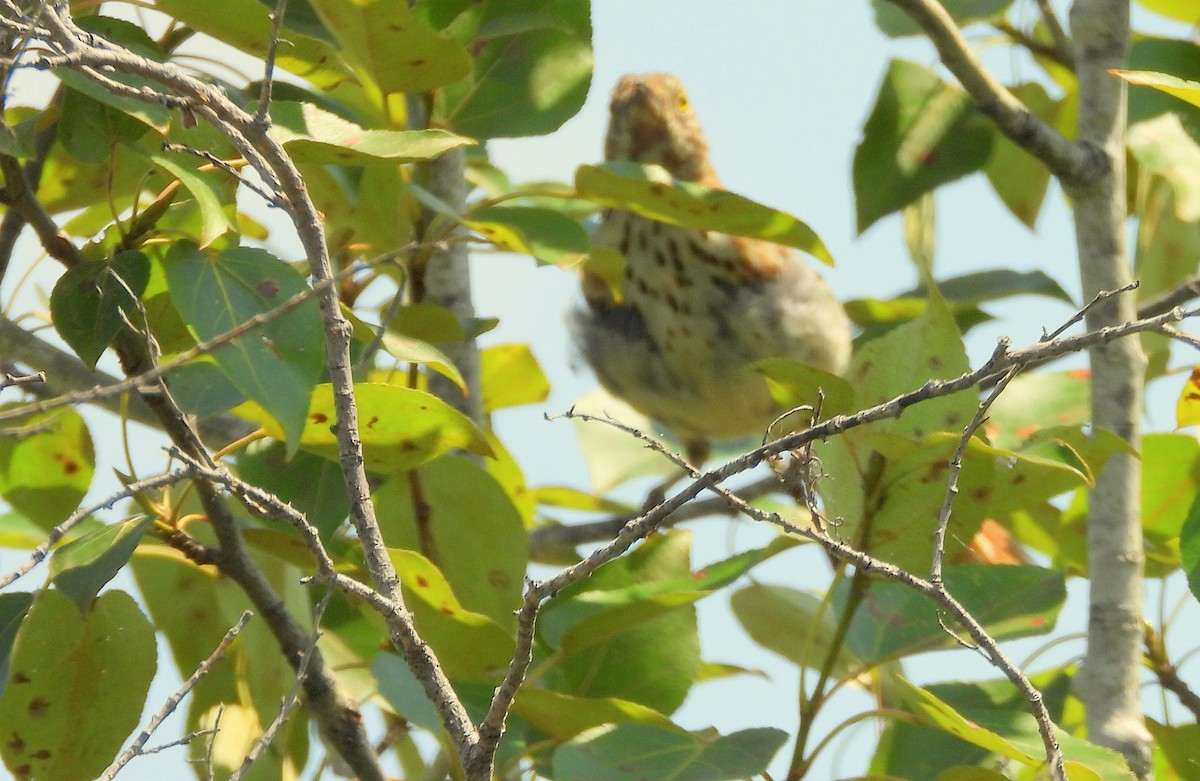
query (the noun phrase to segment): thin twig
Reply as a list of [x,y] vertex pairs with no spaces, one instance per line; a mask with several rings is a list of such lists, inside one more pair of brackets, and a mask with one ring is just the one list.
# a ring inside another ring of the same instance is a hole
[[1090,301],[1077,311],[1060,326],[1052,332],[1043,335],[1042,342],[1046,342],[1055,339],[1072,326],[1085,320],[1086,315],[1101,303],[1122,293],[1135,291],[1141,284],[1136,281],[1112,291],[1104,290],[1099,291]]
[[100,510],[110,508],[120,500],[131,497],[139,493],[179,482],[192,477],[192,467],[185,466],[157,476],[132,483],[106,498],[87,506],[78,509],[65,520],[51,529],[44,540],[37,545],[22,564],[0,577],[0,589],[5,588],[29,572],[48,556],[51,548],[77,525]]
[[1166,291],[1140,304],[1137,310],[1138,317],[1144,318],[1157,315],[1183,305],[1200,296],[1200,277],[1191,277],[1170,290]]
[[1074,66],[1074,47],[1063,25],[1049,0],[1036,0],[1043,20],[1050,33],[1058,59],[1073,70]]
[[259,126],[265,129],[269,126],[269,110],[272,94],[275,60],[287,4],[287,0],[276,0],[276,4],[271,17],[272,27],[265,58],[264,73],[259,102],[253,121]]
[[253,615],[250,611],[245,611],[237,622],[225,635],[213,652],[199,664],[187,680],[169,696],[160,710],[153,715],[145,728],[134,741],[102,774],[99,781],[111,781],[124,766],[137,756],[148,752],[143,750],[144,746],[162,723],[177,707],[182,700],[223,656],[225,651],[238,635]]
[[194,148],[184,144],[164,142],[162,146],[163,151],[192,155],[207,161],[211,165],[223,171],[238,181],[240,185],[255,193],[269,206],[275,208],[283,208],[285,205],[278,194],[271,192],[252,181],[241,175],[237,167],[207,151]]
[[[964,429],[949,464],[946,490],[932,537],[933,547],[929,581],[943,590],[945,586],[943,579],[943,566],[945,539],[952,512],[953,503],[958,491],[958,479],[961,472],[966,451],[974,434],[987,418],[987,413],[996,400],[1019,371],[1019,367],[1014,366],[1007,370],[985,398],[981,400],[973,417]],[[1000,341],[996,349],[996,354],[1001,354],[1007,350],[1009,342],[1005,339]]]
[[1144,626],[1144,646],[1147,664],[1163,688],[1175,694],[1181,704],[1191,712],[1195,718],[1200,719],[1200,696],[1178,675],[1178,667],[1169,659],[1162,637],[1156,633],[1150,623],[1146,622]]
[[27,385],[36,383],[40,384],[46,382],[46,376],[45,372],[38,372],[31,374],[25,374],[17,375],[6,371],[0,381],[0,391],[10,387]]
[[278,713],[247,753],[240,767],[229,777],[229,781],[239,781],[249,770],[253,763],[270,744],[298,703],[300,692],[306,676],[309,664],[321,634],[321,622],[334,590],[329,588],[315,609],[313,621],[314,627],[309,644],[296,669],[296,679],[290,691],[284,700]]

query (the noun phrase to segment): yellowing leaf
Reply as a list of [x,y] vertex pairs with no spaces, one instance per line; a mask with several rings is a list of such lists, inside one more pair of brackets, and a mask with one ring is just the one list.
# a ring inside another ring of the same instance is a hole
[[472,139],[439,129],[406,131],[365,128],[313,105],[287,101],[274,101],[271,110],[272,126],[271,135],[285,146],[294,159],[299,162],[349,165],[398,164],[431,159],[455,148],[476,143]]
[[1192,81],[1167,74],[1148,71],[1110,69],[1110,73],[1124,79],[1132,84],[1152,87],[1196,106],[1200,107],[1200,82]]
[[[387,474],[411,469],[451,449],[462,449],[478,455],[491,456],[492,452],[484,434],[470,419],[429,393],[398,386],[375,383],[359,383],[354,386],[365,465],[369,471]],[[300,448],[337,461],[340,455],[333,428],[336,418],[332,385],[322,384],[314,388],[311,404],[299,442]],[[245,404],[236,411],[261,424],[268,435],[281,440],[284,432],[279,424],[256,405]]]
[[409,598],[408,602],[413,612],[421,634],[437,653],[448,674],[455,679],[489,679],[504,669],[511,653],[512,640],[509,634],[488,616],[467,610],[458,599],[442,572],[425,557],[413,551],[391,548],[389,554]]
[[1200,423],[1200,365],[1192,371],[1182,390],[1176,406],[1176,412],[1177,428],[1182,428]]
[[548,395],[550,386],[535,357],[525,343],[490,346],[481,352],[481,371],[482,401],[484,409],[489,412],[497,409],[544,401]]

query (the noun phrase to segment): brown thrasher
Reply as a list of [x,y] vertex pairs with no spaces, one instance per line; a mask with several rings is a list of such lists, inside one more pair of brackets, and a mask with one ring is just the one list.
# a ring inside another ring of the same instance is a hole
[[[710,440],[729,440],[764,431],[781,411],[769,394],[764,379],[747,367],[754,362],[774,357],[791,359],[838,374],[845,368],[850,354],[850,326],[842,308],[818,273],[794,252],[774,243],[669,225],[623,211],[606,210],[592,243],[619,250],[626,259],[620,302],[605,283],[586,274],[582,282],[586,305],[571,313],[572,336],[604,387],[639,411],[667,427],[683,440],[693,465],[704,461]],[[605,150],[606,160],[662,165],[674,178],[720,188],[720,182],[709,160],[707,143],[680,82],[669,74],[623,76],[613,91]]]

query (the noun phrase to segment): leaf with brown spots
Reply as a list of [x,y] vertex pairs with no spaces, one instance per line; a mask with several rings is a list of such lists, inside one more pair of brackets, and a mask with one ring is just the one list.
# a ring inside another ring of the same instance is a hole
[[[971,565],[948,565],[945,570],[947,588],[995,638],[1004,639],[1046,634],[1052,630],[1065,601],[1065,576],[1059,571],[1032,566]],[[875,581],[869,585],[863,606],[855,613],[846,637],[846,646],[863,661],[876,664],[931,650],[956,647],[956,639],[940,629],[937,611],[925,596],[903,585],[891,582]],[[843,582],[833,592],[834,615],[840,615],[850,593]]]
[[[513,612],[521,606],[523,584],[528,564],[527,543],[523,520],[503,486],[480,466],[461,456],[445,455],[421,467],[420,476],[423,502],[429,515],[429,530],[441,572],[466,609],[486,615],[503,627],[511,626]],[[415,503],[407,475],[401,475],[386,481],[373,495],[381,532],[387,546],[422,551],[422,539],[413,510]]]
[[[309,289],[303,275],[262,249],[243,247],[205,251],[183,241],[172,247],[164,262],[171,299],[185,322],[199,340],[211,340],[260,315],[264,315]],[[294,308],[255,328],[212,353],[223,373],[245,396],[265,408],[279,423],[290,451],[294,453],[309,405],[310,395],[324,365],[324,334],[316,298],[311,296]]]
[[0,699],[0,721],[10,736],[0,744],[0,756],[11,770],[27,766],[30,777],[60,781],[88,781],[101,773],[137,724],[156,668],[155,631],[130,595],[120,591],[107,591],[82,614],[66,595],[49,588],[39,594],[17,632],[10,659],[11,673],[27,680],[25,684],[7,687]]
[[468,53],[459,43],[431,29],[413,13],[408,3],[388,0],[311,0],[311,4],[341,45],[339,54],[352,64],[369,94],[374,93],[377,101],[385,104],[387,96],[409,92],[425,92],[461,79],[469,73],[471,62]]
[[41,527],[48,529],[66,519],[79,505],[89,488],[94,472],[95,458],[92,440],[82,417],[72,409],[50,411],[21,420],[18,425],[41,427],[39,432],[24,438],[0,437],[0,495],[18,512]]
[[432,646],[448,675],[457,680],[486,681],[505,669],[512,649],[510,634],[485,615],[468,610],[462,605],[442,573],[428,559],[413,551],[391,548],[389,554],[403,585],[418,628],[425,640]]

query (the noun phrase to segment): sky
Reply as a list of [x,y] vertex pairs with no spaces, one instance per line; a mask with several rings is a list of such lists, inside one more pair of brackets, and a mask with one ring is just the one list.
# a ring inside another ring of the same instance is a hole
[[[918,38],[891,42],[874,29],[869,3],[820,0],[757,0],[735,4],[724,0],[597,0],[592,4],[596,66],[591,94],[581,113],[549,137],[492,142],[491,157],[516,181],[571,180],[575,166],[600,161],[609,89],[623,73],[670,71],[686,84],[692,104],[706,130],[715,165],[727,188],[800,217],[819,234],[838,262],[825,273],[839,298],[887,297],[914,286],[917,277],[904,251],[899,217],[887,218],[857,237],[850,176],[852,155],[889,57],[902,57],[930,67],[937,63],[931,45]],[[478,314],[501,318],[498,328],[484,337],[484,344],[529,342],[553,386],[547,403],[498,413],[494,422],[533,485],[588,486],[571,423],[545,421],[544,414],[563,411],[597,384],[573,356],[566,338],[563,313],[578,294],[573,274],[510,255],[481,254],[472,261]],[[1045,271],[1078,298],[1070,216],[1060,190],[1052,184],[1035,234],[1007,213],[980,175],[940,189],[937,198],[939,232],[935,271],[941,276],[994,268]],[[722,733],[767,724],[795,733],[797,673],[790,664],[751,643],[730,615],[725,592],[701,602],[701,629],[706,659],[762,671],[697,686],[676,719],[687,728],[717,727]],[[970,332],[967,349],[975,366],[990,354],[998,337],[1007,335],[1020,347],[1068,318],[1072,308],[1046,299],[1022,299],[987,308],[1000,319]],[[723,518],[696,523],[696,567],[767,542],[774,531]],[[753,571],[758,581],[815,590],[828,582],[828,563],[814,551],[793,551]],[[874,737],[870,726],[851,732],[851,743],[835,743],[811,773],[815,780],[863,773]],[[981,659],[964,652],[925,655],[909,667],[916,681],[997,677]],[[1033,65],[1006,50],[990,49],[986,61],[1006,83],[1033,76]],[[815,730],[817,736],[871,702],[862,695],[851,693],[837,700]],[[147,779],[180,767],[178,755],[137,760],[122,777]],[[1162,431],[1172,427],[1173,392],[1151,396],[1148,428]],[[1059,630],[1082,630],[1086,610],[1083,589],[1075,585]],[[1018,661],[1041,646],[1042,639],[1005,644]],[[1060,662],[1084,651],[1079,640],[1047,659]],[[171,686],[170,681],[158,684],[149,704],[154,709]],[[1031,21],[1037,8],[1031,0],[1018,0],[1019,12]],[[771,767],[777,778],[785,771],[789,744]],[[118,459],[98,434],[99,461]],[[1177,583],[1168,589],[1173,600],[1183,588]],[[297,247],[282,237],[280,246]]]

